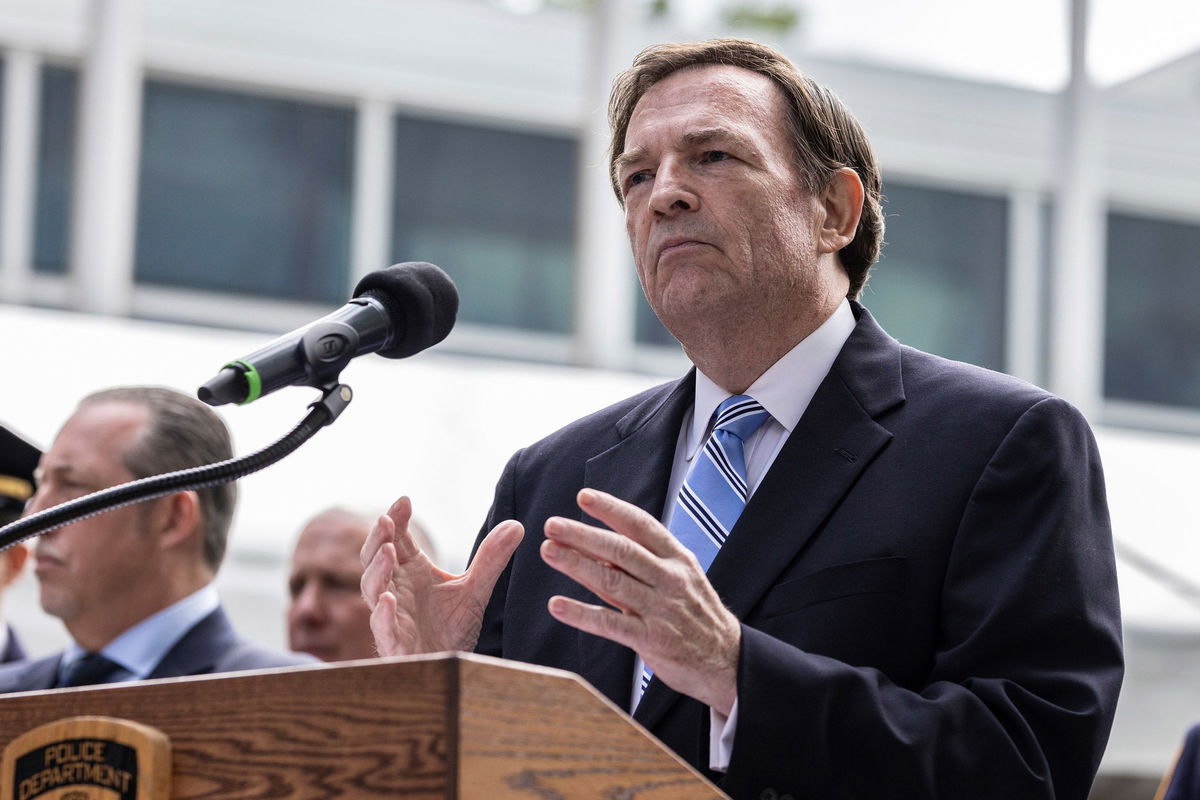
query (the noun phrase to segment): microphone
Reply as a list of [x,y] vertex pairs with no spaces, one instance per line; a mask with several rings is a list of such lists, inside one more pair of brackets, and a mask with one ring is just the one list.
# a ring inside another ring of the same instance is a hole
[[351,301],[317,321],[281,337],[244,358],[229,363],[196,391],[200,400],[214,406],[230,403],[246,404],[285,386],[304,385],[322,388],[336,379],[345,365],[356,356],[373,352],[389,358],[409,357],[442,341],[454,325],[458,307],[458,293],[450,277],[437,266],[423,262],[406,262],[367,274],[357,285]]

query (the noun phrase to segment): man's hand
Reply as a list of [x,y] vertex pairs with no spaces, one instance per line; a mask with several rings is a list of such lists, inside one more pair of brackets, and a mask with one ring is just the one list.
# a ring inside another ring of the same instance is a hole
[[400,497],[377,522],[364,544],[360,554],[363,570],[361,585],[364,598],[372,610],[370,624],[379,653],[386,656],[448,651],[472,651],[479,637],[484,611],[495,584],[523,536],[523,526],[512,520],[499,523],[483,540],[468,571],[460,575],[452,575],[434,565],[415,543],[407,530],[413,507],[408,497]]
[[616,609],[582,603],[560,595],[549,599],[549,612],[559,621],[634,649],[666,684],[728,716],[735,698],[741,627],[736,617],[724,606],[693,555],[659,521],[637,507],[602,492],[585,488],[576,497],[582,510],[612,527],[611,532],[558,516],[547,520],[541,552],[546,563],[583,585]]

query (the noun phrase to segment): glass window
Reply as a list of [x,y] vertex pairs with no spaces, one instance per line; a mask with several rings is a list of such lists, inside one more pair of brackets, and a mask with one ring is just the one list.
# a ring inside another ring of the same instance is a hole
[[42,272],[66,273],[71,197],[71,186],[76,120],[77,70],[46,65],[41,71],[40,94],[34,242],[34,269]]
[[396,117],[395,199],[392,254],[395,261],[428,261],[444,268],[460,288],[460,320],[567,334],[573,321],[573,253],[577,144],[569,138],[494,129],[444,122]]
[[1003,198],[892,183],[885,184],[886,242],[881,260],[874,269],[861,299],[884,328],[901,342],[943,356],[999,370],[1004,368],[1004,333],[1007,254],[1008,202]]
[[354,112],[350,109],[150,81],[145,85],[136,243],[136,276],[141,281],[204,289],[321,302],[337,302],[347,295],[350,236],[351,179],[353,164]]
[[1112,212],[1107,219],[1107,265],[1104,385],[1107,398],[1200,408],[1200,317],[1197,313],[1197,300],[1200,296],[1200,225]]

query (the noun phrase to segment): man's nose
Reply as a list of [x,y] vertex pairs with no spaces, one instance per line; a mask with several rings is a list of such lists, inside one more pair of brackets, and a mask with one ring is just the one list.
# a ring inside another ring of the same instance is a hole
[[324,602],[320,588],[313,583],[309,583],[299,592],[293,600],[294,611],[298,617],[311,621],[318,621],[324,618],[325,614]]
[[700,198],[692,183],[689,173],[683,166],[673,161],[663,161],[656,172],[650,198],[650,209],[657,215],[670,216],[681,212],[698,210],[700,206]]
[[22,512],[22,516],[29,516],[45,508],[49,507],[50,504],[45,501],[45,492],[42,488],[38,488],[34,492],[26,501]]

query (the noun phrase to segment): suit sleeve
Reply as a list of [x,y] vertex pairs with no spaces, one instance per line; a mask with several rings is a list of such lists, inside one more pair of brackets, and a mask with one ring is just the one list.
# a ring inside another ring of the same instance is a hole
[[[479,639],[476,644],[475,653],[503,658],[503,618],[508,587],[513,567],[511,560],[497,581],[485,611]],[[497,484],[492,506],[472,548],[470,559],[472,561],[484,537],[499,522],[516,518],[515,499],[516,474],[523,451],[517,451],[507,463]]]
[[1049,397],[1031,406],[1004,436],[977,481],[962,514],[945,574],[937,641],[924,687],[901,688],[876,669],[858,667],[808,652],[744,625],[738,683],[740,711],[733,755],[723,788],[735,797],[854,798],[1086,799],[1108,736],[1123,670],[1114,559],[1101,467],[1092,434],[1078,412],[1061,400]]

